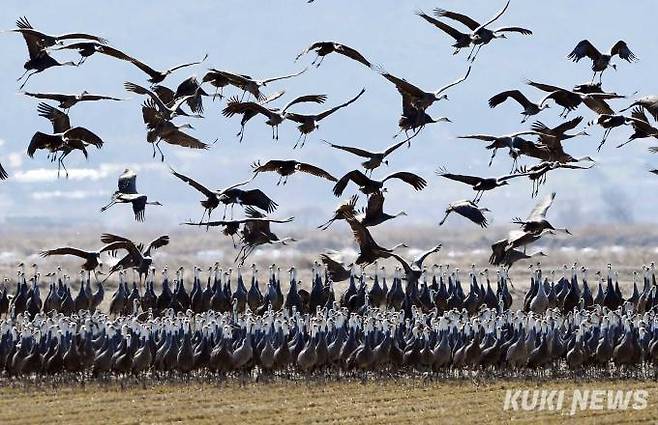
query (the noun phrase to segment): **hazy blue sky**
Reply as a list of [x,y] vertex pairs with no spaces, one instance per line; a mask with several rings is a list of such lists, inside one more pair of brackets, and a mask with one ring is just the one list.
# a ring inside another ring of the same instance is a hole
[[[437,6],[466,13],[485,21],[505,3],[501,1],[467,1],[319,0],[309,5],[303,0],[271,1],[175,1],[50,2],[5,0],[1,28],[12,29],[15,19],[25,14],[36,28],[51,34],[79,31],[103,35],[113,45],[159,69],[210,55],[204,65],[179,71],[164,82],[172,87],[193,73],[201,77],[210,66],[264,78],[298,71],[313,60],[313,54],[294,63],[295,54],[316,40],[336,40],[352,46],[385,69],[428,90],[442,86],[466,72],[466,52],[452,56],[451,39],[413,14],[417,8],[429,12]],[[474,196],[469,187],[437,178],[433,170],[442,165],[454,172],[496,176],[510,171],[512,159],[500,151],[491,169],[486,166],[489,156],[482,142],[459,140],[456,136],[471,133],[503,134],[521,130],[519,105],[509,102],[491,111],[486,99],[500,91],[519,87],[532,100],[544,95],[521,82],[526,78],[567,87],[591,79],[590,62],[571,63],[566,56],[580,39],[587,38],[605,52],[617,39],[625,39],[641,61],[635,64],[617,61],[619,71],[604,74],[605,88],[620,93],[655,94],[656,57],[655,37],[647,37],[658,13],[656,1],[555,1],[513,0],[505,16],[494,25],[521,25],[535,31],[531,37],[513,34],[506,40],[495,40],[482,50],[467,82],[448,91],[450,101],[436,104],[428,110],[432,116],[449,116],[454,123],[428,126],[409,149],[402,148],[375,177],[397,170],[416,171],[429,181],[428,189],[417,193],[401,183],[390,183],[386,210],[405,209],[410,215],[395,224],[436,223],[449,202]],[[132,98],[126,102],[77,105],[70,113],[72,123],[86,126],[106,140],[102,150],[91,149],[89,161],[73,153],[68,162],[72,178],[55,180],[44,152],[29,160],[24,152],[34,131],[51,131],[50,123],[36,115],[37,101],[17,94],[19,76],[28,51],[18,34],[0,34],[0,92],[4,103],[0,131],[0,160],[12,177],[0,185],[0,220],[42,216],[55,221],[72,218],[135,229],[129,206],[120,206],[102,215],[97,211],[115,189],[116,178],[127,165],[139,172],[138,189],[167,206],[147,209],[147,223],[171,225],[200,216],[199,195],[168,174],[168,168],[152,158],[140,112],[141,98],[122,91],[124,81],[146,84],[145,74],[129,64],[96,54],[79,68],[52,69],[31,78],[26,90],[76,93],[87,91]],[[163,144],[169,165],[213,187],[223,187],[249,176],[252,160],[293,158],[321,165],[337,176],[359,166],[359,158],[329,149],[320,139],[381,150],[391,143],[402,106],[395,87],[375,73],[343,57],[333,55],[298,78],[271,84],[266,93],[286,89],[282,103],[299,94],[327,93],[327,107],[342,102],[366,88],[361,100],[323,121],[302,150],[291,150],[298,134],[292,122],[281,125],[279,142],[272,142],[270,129],[260,117],[249,122],[243,144],[238,143],[239,118],[228,120],[219,115],[225,102],[206,100],[205,120],[195,120],[193,134],[206,142],[221,139],[210,151],[199,153]],[[631,129],[615,130],[601,153],[595,152],[603,131],[592,127],[592,136],[566,142],[566,149],[576,156],[591,154],[598,160],[597,167],[585,172],[553,171],[541,193],[557,190],[558,196],[551,216],[557,222],[572,225],[623,220],[655,222],[658,180],[646,171],[658,162],[646,149],[647,141],[639,141],[620,150],[613,147],[629,136]],[[331,184],[306,175],[293,176],[285,188],[275,187],[276,175],[261,175],[254,182],[281,205],[277,215],[296,214],[298,225],[317,226],[339,201],[331,193]],[[529,181],[519,179],[509,186],[485,195],[480,205],[492,208],[491,222],[505,225],[516,215],[525,215],[534,205]],[[549,125],[559,124],[559,108],[551,108],[537,117]],[[472,225],[457,217],[450,217],[446,226]],[[594,115],[582,108],[571,116],[583,114],[587,122]],[[61,61],[77,58],[72,52],[56,55]],[[301,105],[298,111],[320,110],[324,107]],[[612,106],[620,110],[629,103],[623,99]],[[238,93],[229,87],[225,94]]]

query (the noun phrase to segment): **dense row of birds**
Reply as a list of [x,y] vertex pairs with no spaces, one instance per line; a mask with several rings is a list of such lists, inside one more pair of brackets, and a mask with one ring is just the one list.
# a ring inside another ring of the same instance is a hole
[[469,295],[464,295],[459,271],[437,266],[403,290],[401,274],[396,270],[390,290],[386,292],[386,274],[375,273],[370,289],[366,291],[365,276],[351,273],[348,290],[335,298],[329,269],[315,264],[310,292],[299,288],[295,270],[290,270],[289,290],[284,298],[278,269],[270,269],[265,296],[260,293],[258,272],[253,268],[249,291],[238,269],[235,290],[231,289],[231,272],[211,266],[204,290],[199,268],[195,268],[191,294],[186,292],[182,270],[177,270],[172,292],[167,271],[163,271],[161,294],[154,293],[154,271],[150,271],[143,294],[134,281],[131,293],[122,277],[107,314],[97,308],[103,297],[102,283],[94,294],[90,292],[90,275],[82,271],[79,294],[73,300],[68,277],[58,271],[50,276],[50,291],[41,308],[39,296],[39,274],[36,270],[29,290],[24,269],[19,270],[17,288],[8,311],[6,289],[0,293],[0,306],[5,317],[0,323],[0,369],[9,376],[79,374],[83,376],[134,375],[149,373],[159,377],[182,373],[307,373],[325,371],[400,372],[411,371],[457,373],[474,370],[514,371],[521,369],[555,370],[592,370],[607,373],[642,369],[658,363],[658,333],[656,317],[657,296],[654,265],[634,274],[643,287],[640,293],[635,279],[632,295],[624,299],[610,265],[607,276],[599,279],[597,296],[592,296],[586,269],[565,266],[562,277],[555,282],[555,271],[546,276],[539,266],[531,273],[530,290],[526,293],[522,310],[509,310],[512,301],[505,273],[498,273],[495,294],[486,270],[480,274],[474,269],[468,272]]
[[[428,186],[427,179],[414,173],[401,170],[376,179],[373,174],[403,146],[411,147],[416,136],[429,124],[450,121],[447,117],[434,118],[427,113],[432,105],[448,98],[445,92],[467,80],[481,47],[512,34],[531,36],[532,30],[516,26],[490,27],[503,17],[510,4],[508,0],[503,8],[487,21],[478,21],[461,13],[436,8],[431,15],[417,10],[420,18],[454,40],[455,54],[469,48],[467,71],[456,80],[434,91],[427,91],[387,71],[353,48],[335,41],[320,41],[311,44],[296,57],[295,62],[310,53],[317,55],[311,64],[319,67],[327,56],[341,56],[379,74],[396,88],[402,99],[402,111],[398,125],[405,137],[383,150],[375,151],[324,141],[331,148],[362,158],[362,169],[355,169],[337,177],[318,166],[292,159],[274,159],[253,162],[250,178],[218,190],[189,176],[170,170],[176,181],[184,182],[200,194],[203,213],[199,221],[185,223],[203,228],[217,227],[232,240],[237,250],[236,262],[241,266],[254,250],[265,245],[283,245],[295,242],[294,238],[277,236],[271,229],[271,225],[290,223],[294,217],[271,217],[279,205],[260,188],[246,188],[261,173],[276,173],[284,186],[292,174],[301,173],[332,182],[334,196],[341,197],[349,189],[356,189],[367,197],[364,206],[359,207],[360,197],[355,193],[339,204],[328,222],[318,227],[325,229],[338,219],[347,223],[359,248],[357,257],[343,263],[335,256],[328,259],[347,271],[352,263],[365,268],[380,259],[393,258],[399,262],[406,275],[415,275],[414,283],[423,271],[417,264],[406,260],[395,251],[405,243],[385,248],[375,241],[369,229],[407,213],[389,214],[384,209],[385,198],[390,182],[398,180],[420,192]],[[226,118],[240,117],[239,140],[243,140],[247,123],[260,115],[272,129],[272,139],[279,139],[278,126],[291,122],[298,126],[299,136],[294,146],[301,148],[323,119],[336,119],[365,93],[365,89],[354,88],[354,96],[319,113],[298,112],[306,103],[323,104],[328,100],[325,94],[303,94],[280,106],[273,106],[285,92],[265,93],[270,86],[306,72],[307,67],[290,74],[260,79],[242,73],[210,68],[200,80],[191,75],[174,88],[162,85],[174,72],[204,63],[208,56],[163,70],[157,69],[111,45],[102,36],[80,33],[50,35],[36,29],[23,16],[8,33],[20,34],[26,42],[29,58],[24,67],[21,91],[31,77],[54,67],[83,65],[87,60],[107,58],[135,66],[147,76],[148,85],[125,81],[124,87],[128,92],[145,98],[141,111],[147,131],[146,141],[152,145],[153,155],[166,159],[160,143],[191,149],[208,149],[212,146],[185,132],[192,125],[177,123],[180,118],[203,118],[204,98],[227,99],[222,113]],[[499,148],[507,150],[514,163],[510,174],[497,177],[484,177],[452,173],[441,167],[436,170],[437,176],[470,186],[475,192],[474,198],[452,202],[446,207],[442,225],[452,212],[486,228],[488,209],[479,205],[485,193],[510,184],[518,178],[528,178],[532,184],[531,196],[536,197],[551,171],[559,169],[584,170],[596,164],[590,156],[575,158],[564,150],[563,141],[588,134],[586,130],[595,123],[605,129],[599,150],[614,127],[631,126],[634,132],[626,143],[641,138],[658,138],[658,130],[644,112],[658,119],[658,96],[641,97],[617,113],[609,103],[627,96],[603,90],[602,77],[608,68],[616,68],[613,58],[617,57],[630,63],[639,59],[621,39],[603,54],[589,40],[581,40],[567,57],[576,62],[586,58],[592,61],[593,81],[576,85],[570,89],[528,80],[529,86],[544,93],[544,97],[533,103],[518,89],[504,91],[489,98],[492,109],[511,99],[522,106],[522,122],[543,112],[553,103],[563,108],[559,116],[565,118],[583,104],[597,115],[578,131],[585,117],[579,116],[552,127],[536,120],[529,129],[505,135],[470,134],[459,138],[484,141],[493,161]],[[90,147],[102,148],[104,140],[88,128],[71,124],[69,113],[75,105],[96,101],[123,101],[121,97],[100,95],[84,92],[77,94],[23,92],[27,96],[38,99],[37,113],[51,122],[52,132],[35,132],[26,152],[31,157],[41,150],[68,175],[64,161],[75,150],[87,157]],[[526,247],[545,236],[570,232],[553,226],[545,217],[556,196],[553,192],[542,198],[526,219],[510,217],[520,228],[492,245],[491,265],[509,268],[516,261],[544,253],[526,253]],[[137,269],[142,282],[152,265],[151,252],[167,244],[169,240],[165,235],[146,245],[115,235],[102,235],[104,245],[95,252],[67,246],[46,251],[42,255],[73,255],[85,259],[84,269],[95,272],[101,262],[101,254],[125,250],[125,255],[112,269],[112,273],[124,269]],[[101,211],[106,211],[116,204],[131,204],[136,221],[144,221],[147,205],[163,205],[137,190],[137,173],[127,168],[119,177],[117,189]],[[54,56],[64,51],[76,52],[81,56],[77,62],[59,62]],[[210,219],[213,211],[222,205],[224,210],[222,220]],[[244,210],[243,218],[234,218],[233,210],[236,204]],[[518,164],[521,157],[536,159],[536,164]],[[237,94],[225,95],[225,89],[237,89]],[[6,172],[0,168],[0,177],[7,178]],[[632,108],[630,117],[621,113]]]

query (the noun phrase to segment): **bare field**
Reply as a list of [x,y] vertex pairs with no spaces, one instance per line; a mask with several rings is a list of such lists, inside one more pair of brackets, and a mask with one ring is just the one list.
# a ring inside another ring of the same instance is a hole
[[[632,380],[590,381],[557,380],[539,383],[533,380],[489,380],[482,382],[471,380],[425,381],[417,379],[388,380],[354,381],[249,383],[241,386],[238,382],[210,383],[197,382],[168,384],[129,384],[125,387],[119,383],[53,386],[49,384],[13,384],[0,388],[0,415],[3,424],[35,424],[106,423],[127,424],[150,423],[268,424],[277,423],[358,423],[363,424],[400,423],[550,423],[609,424],[653,422],[658,413],[658,405],[654,399],[658,394],[658,383]],[[575,389],[648,390],[648,408],[641,410],[585,410],[569,415],[570,402],[560,411],[514,412],[502,409],[507,389],[564,390],[568,393]]]

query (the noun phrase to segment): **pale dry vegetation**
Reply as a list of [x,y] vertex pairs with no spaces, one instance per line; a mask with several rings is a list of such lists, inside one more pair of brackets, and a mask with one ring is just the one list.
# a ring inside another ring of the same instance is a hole
[[[0,415],[3,424],[68,424],[103,423],[126,424],[151,423],[265,424],[282,423],[357,423],[361,424],[402,423],[462,424],[467,423],[561,423],[570,422],[584,424],[649,423],[658,415],[658,408],[654,398],[658,393],[658,383],[631,380],[617,381],[585,381],[559,380],[539,383],[528,380],[454,380],[430,382],[418,379],[312,382],[239,383],[232,381],[227,382],[145,383],[118,383],[53,386],[49,384],[17,384],[0,388]],[[512,412],[502,409],[507,389],[553,389],[571,391],[575,389],[648,390],[648,408],[641,410],[578,411],[573,417],[569,415],[569,405],[561,411]]]

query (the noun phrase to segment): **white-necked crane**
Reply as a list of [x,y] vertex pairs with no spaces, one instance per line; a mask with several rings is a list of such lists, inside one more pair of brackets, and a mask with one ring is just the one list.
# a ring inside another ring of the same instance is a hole
[[123,242],[115,242],[107,244],[96,251],[89,251],[72,247],[64,247],[40,251],[39,256],[44,257],[70,255],[81,258],[86,261],[80,266],[83,270],[96,273],[97,268],[102,268],[101,254],[105,252],[111,252],[123,248]]
[[128,203],[132,205],[132,207],[136,221],[144,221],[145,215],[145,210],[147,205],[152,205],[163,206],[159,201],[148,201],[147,195],[138,193],[136,185],[137,174],[132,169],[125,169],[118,179],[118,190],[113,193],[111,202],[101,208],[101,212],[104,212],[117,203]]
[[201,221],[207,212],[209,217],[213,210],[218,207],[222,202],[225,205],[224,218],[226,217],[227,206],[237,204],[247,206],[253,206],[269,213],[273,212],[279,205],[268,197],[261,190],[257,189],[243,190],[238,188],[251,182],[254,178],[254,175],[249,179],[220,190],[215,191],[211,190],[189,177],[171,170],[173,175],[191,186],[206,196],[206,199],[201,201],[201,205],[205,208]]
[[615,93],[593,93],[589,94],[577,93],[573,91],[565,89],[555,86],[536,82],[528,80],[526,83],[549,94],[544,97],[540,103],[540,108],[548,101],[552,99],[555,103],[564,108],[560,116],[566,118],[570,112],[578,108],[581,103],[598,114],[614,114],[612,108],[607,104],[606,100],[623,98],[626,97]]
[[395,258],[402,266],[405,274],[405,278],[407,281],[407,285],[412,284],[417,284],[421,277],[423,272],[423,263],[429,255],[439,252],[442,248],[442,244],[438,244],[417,256],[413,261],[409,262],[396,253],[391,253],[391,257]]
[[358,170],[352,170],[339,179],[333,188],[333,192],[337,197],[341,196],[347,185],[350,181],[356,184],[361,192],[368,195],[376,192],[381,191],[386,181],[393,179],[398,179],[412,186],[415,190],[419,191],[426,187],[427,183],[425,179],[411,172],[397,172],[389,175],[382,180],[374,180],[368,177],[362,172]]
[[509,90],[497,94],[490,98],[488,102],[490,108],[494,108],[504,102],[508,99],[511,98],[518,102],[524,109],[521,113],[523,116],[521,123],[524,123],[529,117],[537,114],[543,110],[550,107],[549,103],[542,105],[529,101],[525,95],[518,90]]
[[59,107],[66,111],[81,102],[106,100],[117,101],[123,101],[124,99],[103,95],[91,94],[85,90],[79,94],[42,93],[23,92],[24,95],[35,98],[55,101],[59,103]]
[[363,158],[367,158],[367,160],[361,163],[367,174],[372,176],[372,172],[383,164],[388,166],[389,162],[386,158],[401,146],[409,141],[405,139],[403,141],[392,144],[383,151],[377,152],[373,152],[363,149],[355,147],[345,146],[334,144],[325,140],[322,140],[333,148],[348,152]]
[[247,122],[256,115],[261,114],[267,118],[266,124],[272,127],[272,139],[278,140],[278,127],[287,117],[287,110],[292,106],[298,103],[304,103],[309,102],[321,104],[326,101],[326,95],[305,95],[297,97],[286,104],[283,109],[269,108],[265,105],[279,97],[284,93],[278,92],[276,97],[267,98],[262,101],[256,102],[250,101],[244,102],[236,97],[229,98],[226,106],[222,112],[225,117],[229,118],[237,114],[242,115],[241,124],[241,129],[237,134],[241,143],[244,136],[244,129]]
[[158,112],[162,119],[170,120],[179,115],[188,116],[198,118],[203,118],[203,116],[199,114],[188,114],[181,109],[181,106],[189,100],[194,98],[196,94],[183,95],[173,101],[171,107],[166,104],[155,92],[131,82],[124,82],[124,88],[128,91],[141,95],[148,96],[157,108]]
[[375,241],[367,227],[360,222],[354,217],[347,217],[346,219],[352,231],[355,240],[359,247],[360,252],[355,261],[356,264],[364,267],[374,262],[380,258],[388,258],[397,249],[401,247],[408,247],[403,243],[399,244],[391,248],[386,248],[381,246]]
[[295,217],[289,217],[285,219],[278,219],[255,215],[241,219],[221,220],[208,221],[196,223],[188,221],[185,225],[213,227],[223,227],[223,234],[230,237],[233,242],[234,248],[237,248],[234,237],[237,235],[241,225],[251,222],[283,223],[291,222]]
[[631,113],[631,117],[626,117],[626,123],[629,123],[633,127],[634,132],[625,143],[624,142],[616,147],[619,148],[637,139],[650,138],[658,139],[658,129],[649,123],[649,119],[644,113],[643,108],[635,107]]
[[61,44],[63,40],[78,39],[83,39],[94,40],[100,43],[108,42],[105,39],[92,35],[81,33],[72,33],[55,36],[48,35],[34,29],[26,17],[21,17],[16,22],[17,29],[8,30],[11,32],[17,32],[22,34],[27,45],[29,56],[29,60],[24,64],[25,72],[17,81],[21,81],[27,74],[27,77],[20,87],[21,90],[33,74],[39,73],[49,68],[59,66],[77,66],[76,62],[68,62],[60,63],[47,53],[46,49],[57,44]]
[[319,67],[324,59],[325,56],[331,53],[338,53],[362,64],[369,68],[372,66],[371,62],[366,59],[361,53],[354,49],[341,43],[330,41],[320,41],[312,44],[298,54],[294,61],[296,61],[302,56],[312,51],[316,52],[316,56],[311,65],[315,65]]
[[[243,226],[241,237],[242,246],[237,255],[235,260],[241,266],[246,259],[258,246],[266,244],[277,244],[286,245],[292,242],[298,242],[293,237],[280,238],[270,230],[270,224],[277,222],[285,223],[293,221],[294,217],[289,217],[288,219],[276,221],[274,220],[268,220],[246,221]],[[248,205],[245,209],[245,215],[249,218],[265,218],[265,215]]]
[[564,228],[556,228],[547,221],[546,216],[548,210],[552,205],[555,199],[556,193],[552,192],[539,201],[524,221],[518,217],[513,220],[513,223],[521,225],[523,231],[530,234],[537,235],[548,229],[557,232],[562,232],[571,235],[568,229]]
[[35,151],[44,149],[49,151],[51,156],[52,161],[58,160],[58,177],[59,175],[60,167],[64,169],[68,178],[68,173],[63,161],[73,150],[80,150],[87,157],[87,152],[86,147],[92,145],[100,149],[104,143],[99,137],[89,130],[83,127],[71,127],[69,116],[63,112],[45,103],[40,103],[37,108],[39,115],[51,121],[53,128],[53,134],[48,134],[37,131],[33,136],[27,149],[27,153],[30,158],[33,158]]
[[510,134],[498,136],[483,134],[475,134],[462,136],[458,136],[459,139],[475,139],[491,143],[485,147],[493,152],[489,162],[490,167],[498,149],[504,148],[508,148],[512,156],[518,155],[518,149],[516,146],[520,143],[527,143],[528,141],[519,136],[528,135],[539,135],[540,133],[530,130],[532,131],[521,131]]
[[535,197],[538,193],[540,186],[546,182],[548,172],[554,170],[562,168],[563,169],[575,169],[586,170],[592,168],[595,164],[592,159],[590,166],[582,166],[572,163],[561,163],[558,161],[544,161],[531,167],[520,167],[520,171],[525,174],[526,174],[533,184],[531,195]]
[[208,58],[207,53],[202,60],[181,64],[162,71],[154,69],[136,58],[132,57],[120,50],[105,44],[94,42],[78,42],[55,48],[55,50],[67,49],[68,50],[77,50],[81,56],[81,60],[77,64],[82,64],[86,59],[96,53],[100,53],[132,64],[149,76],[148,81],[153,84],[158,84],[165,80],[169,75],[177,70],[184,68],[201,64]]
[[446,209],[444,218],[439,222],[439,226],[443,225],[449,215],[454,212],[466,218],[484,228],[489,224],[483,213],[491,211],[489,209],[480,207],[471,200],[461,200],[450,203]]
[[266,87],[269,83],[298,76],[305,72],[305,68],[296,73],[280,76],[259,80],[257,80],[248,75],[235,73],[223,70],[213,69],[203,77],[203,81],[208,81],[217,88],[222,88],[227,85],[231,85],[242,90],[242,101],[246,93],[250,93],[256,100],[261,101],[266,98],[265,94],[261,92],[261,87]]
[[[319,128],[318,122],[339,110],[348,106],[360,98],[365,92],[365,87],[353,98],[341,104],[317,114],[303,114],[291,112],[286,113],[285,118],[291,121],[298,123],[298,128],[300,135],[293,148],[294,150],[298,145],[303,148],[308,135],[309,134]],[[301,146],[299,144],[301,140]]]
[[105,233],[101,235],[101,242],[108,244],[113,244],[116,248],[113,250],[123,249],[127,251],[126,255],[110,269],[105,279],[106,281],[115,271],[130,269],[135,269],[139,275],[141,285],[142,280],[149,272],[153,261],[151,255],[152,251],[155,251],[160,248],[169,244],[169,236],[165,235],[158,237],[146,245],[140,243],[136,243],[129,239],[121,236]]
[[336,182],[336,178],[326,171],[316,166],[306,163],[293,160],[270,160],[263,164],[258,161],[252,164],[252,168],[255,175],[262,172],[275,172],[280,175],[277,185],[286,184],[289,176],[297,172],[302,172],[331,181]]
[[161,140],[169,144],[199,150],[205,150],[209,149],[209,145],[190,135],[182,131],[183,128],[194,128],[189,124],[177,125],[162,116],[156,104],[152,99],[148,99],[142,106],[142,112],[143,120],[147,128],[147,136],[146,141],[152,145],[153,149],[153,157],[156,157],[156,149],[160,153],[162,162],[164,159],[164,154],[160,146]]
[[492,30],[485,28],[500,18],[505,12],[510,4],[510,0],[508,0],[504,7],[493,17],[485,23],[481,24],[466,15],[438,8],[434,9],[434,15],[438,18],[447,18],[461,22],[463,24],[471,30],[470,36],[470,40],[473,47],[467,59],[474,62],[482,46],[487,44],[494,39],[503,38],[507,38],[505,33],[514,32],[524,35],[531,35],[532,31],[525,28],[512,26],[510,27],[502,27]]
[[477,203],[481,198],[485,191],[488,191],[504,185],[508,185],[510,180],[517,177],[522,177],[525,175],[518,173],[497,177],[487,178],[475,176],[463,175],[448,173],[444,167],[436,171],[437,175],[448,179],[461,182],[471,186],[474,191],[476,191],[476,195],[472,202]]
[[414,107],[420,110],[425,110],[435,102],[441,100],[447,100],[448,98],[444,92],[448,89],[466,80],[470,74],[471,68],[470,66],[465,74],[465,75],[433,92],[427,92],[412,84],[406,80],[395,76],[381,69],[377,71],[386,79],[395,85],[400,95],[410,103]]
[[591,42],[585,39],[579,42],[571,53],[566,57],[576,62],[587,56],[592,62],[592,70],[594,73],[592,79],[593,82],[598,72],[601,82],[603,73],[609,66],[616,70],[616,64],[610,62],[612,57],[616,55],[630,63],[639,60],[623,40],[620,40],[613,45],[607,54],[601,53],[593,46]]

